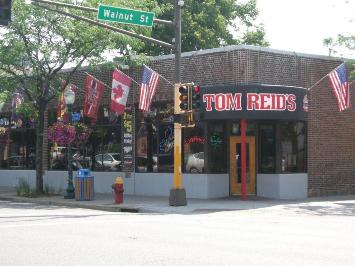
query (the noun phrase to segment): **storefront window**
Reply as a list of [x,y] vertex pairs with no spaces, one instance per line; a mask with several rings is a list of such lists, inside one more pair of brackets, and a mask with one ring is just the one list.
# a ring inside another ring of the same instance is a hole
[[[89,168],[93,171],[122,171],[121,139],[121,118],[107,108],[100,108],[97,121],[93,123],[86,118],[82,116],[80,110],[74,110],[72,111],[78,115],[78,120],[72,122],[83,122],[91,128],[92,132],[87,143],[83,144],[74,143],[72,146],[72,152],[73,170],[77,170],[81,168]],[[49,169],[54,170],[67,170],[67,159],[68,147],[56,145],[52,143],[50,146]],[[50,121],[53,122],[51,118],[55,117],[55,114],[49,114]]]
[[305,148],[306,138],[305,133],[306,131],[304,122],[284,122],[280,124],[281,150],[281,172],[305,172]]
[[225,132],[225,127],[223,122],[214,121],[216,122],[210,122],[208,128],[208,148],[209,162],[211,162],[209,165],[209,171],[212,173],[223,173],[227,172],[227,159]]
[[189,173],[204,173],[205,166],[204,163],[205,162],[204,157],[204,146],[206,142],[204,135],[203,124],[201,123],[196,123],[196,126],[192,128],[183,128],[183,150],[184,160],[183,171]]
[[174,145],[174,129],[173,124],[162,124],[160,125],[159,126],[159,139],[158,144],[159,142],[158,165],[158,171],[161,172],[173,172],[173,167],[174,167],[173,163]]
[[0,167],[3,169],[35,169],[35,149],[36,135],[34,127],[34,123],[31,121],[22,120],[21,118],[17,118],[16,121],[11,120],[9,115],[8,117],[4,117],[0,118]]
[[260,146],[259,144],[260,150],[260,164],[259,171],[262,173],[275,173],[275,126],[271,124],[261,124],[260,127]]
[[174,137],[173,115],[174,109],[172,103],[165,103],[153,106],[152,106],[149,114],[144,114],[141,112],[137,111],[136,138],[136,172],[173,172]]

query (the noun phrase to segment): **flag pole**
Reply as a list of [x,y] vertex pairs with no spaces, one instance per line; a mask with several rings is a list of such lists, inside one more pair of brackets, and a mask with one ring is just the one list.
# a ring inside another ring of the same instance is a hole
[[325,79],[329,74],[330,73],[337,69],[338,68],[345,63],[343,61],[343,63],[339,65],[324,76],[309,88],[308,91],[310,91],[310,90],[321,82],[324,80],[322,79]]

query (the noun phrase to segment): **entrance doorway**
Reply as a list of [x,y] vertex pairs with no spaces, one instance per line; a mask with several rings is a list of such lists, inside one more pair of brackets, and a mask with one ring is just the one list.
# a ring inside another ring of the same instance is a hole
[[[241,195],[242,188],[241,171],[241,136],[231,136],[230,139],[230,170],[229,174],[230,180],[230,195]],[[256,178],[255,159],[255,137],[251,136],[245,136],[246,148],[246,191],[247,195],[256,195],[256,189],[255,182]]]

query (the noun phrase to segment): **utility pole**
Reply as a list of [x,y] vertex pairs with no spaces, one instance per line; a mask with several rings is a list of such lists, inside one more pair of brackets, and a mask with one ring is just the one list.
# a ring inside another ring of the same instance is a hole
[[[173,187],[170,191],[169,200],[169,206],[183,206],[187,205],[186,195],[186,191],[182,186],[182,167],[181,154],[182,150],[181,127],[180,121],[174,121],[174,166]],[[181,9],[185,2],[181,0],[175,0],[175,13],[174,17],[175,29],[175,83],[181,83]],[[174,92],[175,97],[178,95]],[[174,89],[176,89],[176,85]]]

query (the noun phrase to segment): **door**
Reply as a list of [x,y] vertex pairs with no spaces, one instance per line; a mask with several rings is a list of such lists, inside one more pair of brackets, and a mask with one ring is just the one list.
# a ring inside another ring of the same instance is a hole
[[[241,195],[241,184],[242,186],[241,179],[241,137],[233,136],[230,139],[230,170],[229,174],[230,178],[230,195]],[[245,136],[246,142],[246,191],[247,195],[256,195],[255,179],[256,181],[255,156],[255,137],[251,136]]]

